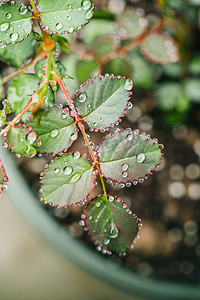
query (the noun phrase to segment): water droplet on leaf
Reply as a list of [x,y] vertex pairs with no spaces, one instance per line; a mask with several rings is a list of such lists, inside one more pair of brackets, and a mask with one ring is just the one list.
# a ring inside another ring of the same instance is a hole
[[85,9],[89,9],[91,6],[91,1],[87,0],[84,0],[82,3],[82,7]]
[[129,167],[128,164],[124,164],[123,163],[122,168],[123,171],[127,171]]
[[74,31],[74,27],[72,26],[70,26],[68,30],[69,33],[73,33]]
[[17,40],[18,36],[19,36],[18,33],[12,33],[10,36],[11,41],[13,41],[13,42]]
[[9,27],[9,23],[2,23],[0,26],[0,30],[2,31],[6,31]]
[[11,13],[7,13],[6,16],[7,19],[9,19],[13,16],[12,15]]
[[80,179],[82,175],[83,174],[76,172],[78,173],[76,173],[69,179],[68,183],[76,183],[79,179],[80,181]]
[[21,15],[24,15],[27,11],[27,10],[26,6],[22,5],[19,7],[19,11]]
[[129,91],[130,90],[132,89],[133,85],[133,83],[131,79],[128,79],[125,81],[124,88]]
[[104,239],[103,241],[104,245],[108,245],[110,242],[110,240],[108,239]]
[[54,170],[55,174],[58,174],[60,170],[58,169],[60,168],[55,168]]
[[63,26],[61,23],[57,23],[56,25],[56,29],[59,30],[61,30]]
[[63,170],[65,175],[70,175],[72,173],[73,169],[71,166],[66,166]]
[[115,224],[113,223],[111,223],[109,229],[110,238],[117,238],[119,233],[117,228]]
[[98,203],[94,206],[99,207],[101,206],[101,202],[96,202]]
[[126,178],[128,175],[128,173],[127,172],[123,172],[122,175],[122,177]]
[[76,134],[74,133],[72,133],[70,138],[72,141],[76,139]]
[[58,134],[58,130],[53,130],[50,135],[52,136],[50,137],[56,137]]
[[113,202],[114,201],[114,197],[113,196],[109,196],[108,200],[109,202]]
[[74,159],[76,159],[80,158],[80,154],[77,150],[76,153],[75,151],[73,155]]
[[138,163],[143,163],[145,159],[146,158],[144,153],[141,153],[137,155],[136,159]]
[[85,92],[83,92],[79,94],[78,97],[78,98],[80,102],[84,102],[86,100],[87,96]]
[[70,20],[73,18],[71,16],[67,16],[67,20],[71,21]]
[[130,141],[133,139],[133,134],[128,134],[127,136],[127,140]]
[[30,143],[32,143],[36,141],[37,137],[36,133],[33,131],[32,131],[27,134],[27,138]]

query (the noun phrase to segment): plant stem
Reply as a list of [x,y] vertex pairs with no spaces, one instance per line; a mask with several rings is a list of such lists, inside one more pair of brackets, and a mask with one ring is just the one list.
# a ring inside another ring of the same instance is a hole
[[[74,114],[74,117],[82,133],[84,139],[90,152],[91,156],[93,160],[94,164],[97,168],[101,182],[104,194],[106,197],[107,199],[107,194],[103,178],[102,179],[101,171],[99,166],[99,162],[98,162],[96,157],[91,147],[84,128],[80,118],[77,112],[71,99],[70,98],[68,93],[60,77],[57,75],[56,78],[55,78],[59,85],[63,93],[64,94],[71,109]],[[57,69],[56,72],[57,73]]]

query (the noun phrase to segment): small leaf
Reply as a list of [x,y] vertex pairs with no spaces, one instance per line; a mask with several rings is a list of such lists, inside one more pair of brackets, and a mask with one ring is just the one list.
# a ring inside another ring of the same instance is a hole
[[135,10],[132,11],[129,12],[121,13],[117,20],[118,27],[120,31],[120,34],[122,38],[128,38],[126,37],[134,38],[138,36],[143,33],[146,28],[148,24],[147,18],[144,17],[143,14],[142,14]]
[[11,107],[7,100],[6,99],[2,101],[2,103],[4,107],[3,107],[5,114],[11,114],[12,110],[11,111]]
[[189,78],[185,80],[183,84],[184,90],[185,95],[192,101],[198,103],[200,103],[200,78]]
[[96,60],[92,59],[82,59],[77,61],[76,68],[77,79],[79,80],[79,84],[98,74],[98,64]]
[[133,84],[131,80],[122,78],[120,76],[116,77],[110,76],[99,76],[84,83],[76,93],[74,100],[78,113],[82,116],[90,128],[99,129],[103,129],[110,126],[116,122],[122,115],[127,106],[127,103],[130,97]]
[[116,57],[112,59],[109,62],[104,65],[103,71],[104,75],[105,73],[114,74],[116,77],[119,74],[124,77],[129,77],[131,76],[131,72],[132,70],[130,65],[127,59],[120,57]]
[[23,62],[33,54],[35,50],[36,41],[32,32],[27,38],[20,43],[12,45],[12,44],[5,46],[7,47],[1,48],[0,49],[0,58],[8,63],[12,66],[18,68],[23,64]]
[[94,54],[97,58],[101,59],[106,56],[116,51],[116,46],[113,38],[109,36],[103,36],[105,37],[100,37],[96,39],[95,40],[92,49]]
[[7,100],[4,100],[3,102],[2,100],[3,108],[4,109],[0,110],[0,127],[4,125],[5,123],[6,125],[6,115],[11,113],[11,109],[10,105]]
[[62,51],[66,53],[69,53],[70,51],[70,44],[68,40],[64,37],[57,34],[53,34],[52,37],[58,44],[61,50]]
[[171,37],[166,34],[162,33],[158,34],[155,33],[148,36],[144,41],[141,46],[141,53],[151,61],[155,63],[161,63],[176,62],[178,59],[178,51],[177,46],[175,42]]
[[112,20],[100,19],[94,19],[90,21],[90,22],[80,33],[82,39],[85,44],[90,46],[91,45],[92,45],[95,39],[105,35],[108,36],[114,36],[116,31],[115,24]]
[[31,13],[29,9],[21,3],[14,2],[10,1],[6,3],[1,5],[0,10],[0,44],[9,44],[19,42],[26,38],[31,32],[32,30]]
[[[9,102],[14,113],[18,114],[29,102],[30,101],[30,97],[38,88],[40,81],[38,77],[36,75],[32,74],[21,74],[21,75],[15,78],[9,86],[8,89],[7,94],[7,98]],[[52,91],[49,87],[46,97],[47,95],[47,100],[45,104],[47,106],[54,103],[54,96]],[[24,121],[25,120],[30,116],[30,112],[28,111],[23,115],[21,119]]]
[[101,171],[106,178],[116,182],[124,184],[128,183],[132,183],[137,184],[137,180],[142,183],[145,177],[150,174],[160,164],[162,156],[161,150],[159,145],[156,140],[149,139],[149,136],[141,134],[137,131],[125,130],[125,131],[107,135],[102,141],[98,149],[98,153]]
[[175,109],[175,110],[179,112],[183,112],[188,111],[188,110],[190,106],[190,101],[187,95],[184,91],[183,87],[180,83],[176,82],[164,82],[157,87],[156,94],[156,101],[158,108],[164,111],[170,111]]
[[51,32],[64,33],[70,33],[81,30],[83,26],[88,23],[88,20],[92,18],[94,6],[90,0],[73,0],[71,4],[65,0],[59,0],[61,1],[53,0],[50,1],[46,0],[40,0],[39,5],[39,9],[41,16],[41,20],[44,27],[45,25],[45,29],[49,29]]
[[133,246],[132,244],[137,235],[139,225],[140,221],[131,211],[127,206],[127,205],[122,199],[115,196],[108,195],[108,202],[105,195],[100,195],[90,201],[85,208],[82,217],[85,224],[85,228],[89,234],[95,242],[97,244],[103,249],[108,251],[121,252],[123,253]]
[[20,124],[10,128],[5,137],[5,140],[11,150],[19,155],[30,157],[34,156],[36,154],[36,150],[35,147],[40,144],[39,140],[35,131],[30,127],[23,124],[24,125]]
[[0,196],[2,192],[6,191],[7,188],[8,178],[6,175],[5,169],[4,169],[2,161],[0,159]]
[[78,152],[74,152],[73,154],[62,154],[62,156],[57,158],[51,163],[46,167],[41,180],[42,185],[41,190],[42,195],[41,199],[46,203],[52,204],[52,206],[56,206],[63,207],[75,205],[80,202],[87,198],[94,186],[95,175],[93,174],[93,170],[92,166],[89,161],[85,158]]
[[36,149],[41,153],[57,153],[63,151],[63,149],[68,149],[71,145],[77,138],[77,128],[72,117],[70,116],[69,111],[65,109],[61,109],[57,107],[48,108],[40,114],[40,120],[38,125],[34,119],[28,120],[26,124],[30,126],[34,129],[38,136],[42,144]]
[[[35,72],[36,74],[39,78],[41,80],[43,79],[45,72],[46,63],[46,59],[42,59],[36,63],[34,67]],[[57,61],[56,64],[57,66],[56,67],[59,73],[59,75],[65,75],[66,73],[66,69],[63,64],[59,61]],[[51,80],[52,80],[54,76],[52,72],[52,75],[50,79]]]

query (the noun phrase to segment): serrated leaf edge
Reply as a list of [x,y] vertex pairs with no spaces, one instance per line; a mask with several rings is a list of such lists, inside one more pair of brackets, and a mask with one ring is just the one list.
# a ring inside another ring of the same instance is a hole
[[[86,203],[91,194],[92,191],[96,185],[95,186],[96,180],[96,172],[93,172],[93,179],[92,186],[87,195],[84,199],[81,200],[76,202],[73,204],[60,206],[58,205],[54,205],[51,203],[47,203],[49,202],[44,201],[43,196],[43,188],[42,190],[43,185],[42,180],[44,176],[50,165],[52,165],[55,161],[55,160],[59,159],[62,155],[62,154],[66,154],[67,155],[72,154],[77,151],[73,151],[75,152],[63,152],[59,154],[60,155],[56,157],[49,162],[51,163],[46,164],[45,168],[44,168],[43,172],[40,173],[40,179],[39,184],[40,182],[41,186],[39,190],[40,194],[40,201],[51,206],[51,207],[64,208],[70,207],[74,207],[79,204],[80,206],[85,203]],[[94,168],[94,167],[89,159],[86,154],[84,154],[80,153],[80,155],[87,159],[90,164],[91,164],[91,168],[95,169]]]
[[[110,133],[104,136],[100,142],[97,151],[97,155],[101,172],[104,177],[108,180],[115,184],[121,184],[125,187],[127,184],[128,183],[136,185],[139,181],[140,180],[130,181],[126,182],[113,180],[112,178],[108,177],[106,177],[102,171],[101,167],[101,163],[99,160],[99,150],[100,146],[102,143],[107,137],[115,135],[119,133],[119,132],[122,133],[126,131],[127,131],[127,129],[125,130],[114,133]],[[162,151],[161,153],[161,157],[160,162],[156,165],[154,169],[148,170],[151,172],[147,173],[146,173],[144,177],[140,177],[141,180],[142,178],[142,182],[141,183],[151,175],[152,175],[154,171],[156,171],[162,162],[163,157],[164,153]],[[157,144],[161,151],[162,149],[163,151],[163,145],[158,143],[158,141],[153,138],[150,138],[150,136],[144,132],[139,132],[137,129],[138,135],[142,136],[146,136],[147,137],[146,140],[150,140],[154,142],[154,144]],[[129,131],[129,133],[134,133],[134,129],[133,131]]]
[[[139,237],[138,236],[138,232],[142,226],[141,221],[141,220],[136,214],[132,212],[126,203],[120,197],[113,195],[108,194],[107,196],[108,198],[111,196],[118,200],[117,201],[122,203],[124,209],[126,209],[126,210],[129,215],[133,215],[133,219],[134,217],[136,219],[137,227],[137,231],[136,236],[133,241],[132,240],[129,244],[129,248],[126,250],[132,250],[134,246],[135,242]],[[112,253],[113,252],[108,250],[108,248],[103,247],[99,245],[99,244],[92,235],[86,226],[84,224],[84,229],[88,234],[94,243],[97,247],[97,250],[102,252],[102,254],[104,254],[111,255]],[[104,194],[101,194],[97,196],[90,200],[84,208],[83,213],[81,216],[81,220],[85,223],[85,219],[87,218],[86,210],[91,203],[97,198],[104,196]],[[114,252],[119,254],[124,252],[113,251]],[[116,225],[117,227],[117,224]]]
[[[85,119],[88,116],[83,117],[79,114],[75,105],[76,112],[79,116],[80,118],[81,116],[82,121],[84,121],[91,130],[96,132],[98,131],[107,130],[112,127],[113,127],[123,120],[121,119],[127,112],[129,100],[130,100],[132,95],[132,91],[130,90],[131,91],[126,91],[129,92],[129,96],[127,101],[125,102],[127,103],[125,108],[122,114],[115,122],[110,124],[110,126],[102,127],[100,130],[100,128],[89,125]],[[73,101],[76,99],[74,98],[79,96],[77,95],[81,92],[80,89],[86,85],[89,81],[95,82],[95,79],[99,77],[101,81],[102,80],[105,78],[109,78],[109,77],[113,79],[122,79],[127,80],[127,78],[119,76],[114,76],[113,74],[105,75],[100,75],[102,74],[98,75],[89,79],[82,84],[81,85],[76,91],[76,92],[73,96]]]

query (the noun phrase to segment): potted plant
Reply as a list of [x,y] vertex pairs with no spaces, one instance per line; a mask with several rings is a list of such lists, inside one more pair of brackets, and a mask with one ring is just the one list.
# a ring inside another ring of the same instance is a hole
[[[4,147],[9,148],[19,156],[35,157],[36,153],[57,155],[46,166],[41,175],[41,201],[59,209],[87,203],[82,214],[80,223],[93,239],[98,251],[109,255],[116,251],[122,258],[128,249],[132,249],[141,223],[140,219],[132,212],[124,201],[113,193],[108,193],[104,178],[120,188],[128,187],[142,183],[161,163],[163,145],[145,133],[128,128],[124,130],[118,128],[103,137],[97,147],[89,138],[87,127],[95,139],[98,131],[102,133],[119,124],[127,109],[133,108],[130,99],[133,80],[126,79],[137,66],[148,66],[136,48],[139,44],[142,55],[152,61],[160,64],[178,61],[178,52],[176,43],[168,33],[163,33],[163,29],[171,26],[171,19],[162,19],[149,27],[147,19],[140,10],[125,13],[116,20],[121,44],[117,46],[115,29],[110,36],[110,29],[113,25],[113,15],[108,13],[108,21],[103,29],[109,32],[108,36],[102,37],[100,23],[102,19],[96,19],[96,23],[92,24],[93,38],[87,26],[81,36],[82,27],[92,18],[94,7],[91,1],[75,1],[69,4],[64,1],[62,9],[55,3],[40,0],[38,6],[30,0],[31,8],[20,3],[11,1],[3,2],[0,8],[1,24],[0,23],[1,57],[15,67],[21,68],[13,74],[3,77],[2,84],[14,79],[7,89],[7,99],[3,103],[1,118],[3,128],[0,133],[5,137]],[[185,286],[159,281],[147,278],[135,274],[126,268],[122,268],[117,272],[113,271],[112,266],[108,267],[104,258],[95,253],[68,235],[64,238],[61,229],[33,198],[28,187],[23,186],[25,200],[18,202],[20,207],[22,204],[33,217],[32,222],[60,252],[70,260],[77,264],[77,256],[83,258],[78,261],[79,266],[129,292],[147,299],[155,298],[172,299],[198,299],[200,291],[197,286]],[[7,167],[1,166],[1,190],[5,189],[8,179],[15,193],[25,181],[18,174],[12,161],[5,156],[2,151],[2,160]],[[80,39],[85,41],[87,53],[80,45],[80,41],[73,46],[76,50],[77,44],[82,58],[78,61],[71,53],[62,59],[57,58],[60,51],[68,53],[70,48],[69,42],[63,34],[71,34],[75,31],[80,31]],[[84,146],[88,148],[88,153],[67,150],[78,137],[78,131],[82,134]],[[54,105],[55,97],[59,86],[65,98],[66,106]],[[89,197],[97,182],[97,173],[103,192]],[[71,76],[75,77],[72,89],[81,81],[81,85],[72,98],[70,89],[72,80]],[[161,108],[165,107],[163,103],[163,92],[161,85],[157,98]],[[37,21],[40,32],[32,32],[32,18]],[[138,85],[152,85],[153,80],[141,83],[141,77],[137,75]],[[25,69],[34,66],[35,74],[24,73]],[[87,81],[99,68],[105,75],[95,76]],[[188,108],[187,100],[177,102],[181,107]],[[34,55],[32,61],[21,66],[30,55]],[[133,64],[126,60],[127,55],[134,57]],[[17,115],[9,121],[6,116],[13,113]],[[170,109],[177,105],[175,99]],[[75,67],[78,75],[72,74]],[[102,17],[102,11],[96,15]],[[91,48],[94,54],[89,53]]]

